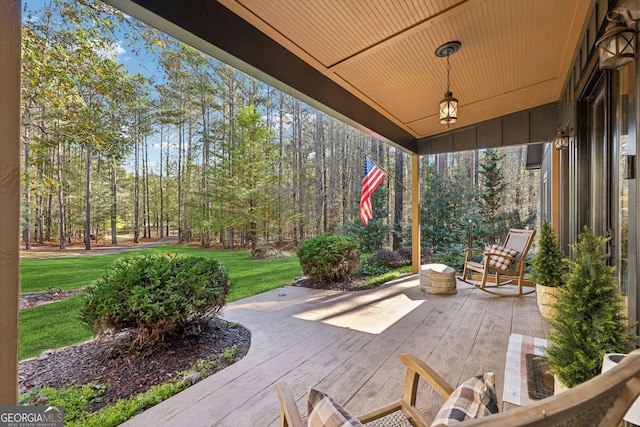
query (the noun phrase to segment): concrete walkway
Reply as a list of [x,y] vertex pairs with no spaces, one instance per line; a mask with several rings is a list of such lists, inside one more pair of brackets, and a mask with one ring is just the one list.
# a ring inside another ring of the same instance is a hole
[[[459,281],[457,295],[434,295],[423,292],[414,274],[374,290],[354,292],[326,291],[295,287],[284,287],[229,304],[223,313],[225,319],[243,324],[252,331],[251,348],[245,358],[130,420],[124,426],[233,426],[278,426],[279,407],[274,384],[281,381],[288,382],[297,398],[300,412],[306,415],[306,387],[312,386],[328,393],[351,413],[357,415],[396,399],[402,394],[405,371],[397,356],[408,351],[424,360],[454,386],[472,376],[487,371],[496,373],[497,396],[502,396],[506,351],[510,333],[544,337],[549,325],[539,314],[534,295],[511,298],[494,297]],[[424,385],[418,403],[430,420],[443,401]]]

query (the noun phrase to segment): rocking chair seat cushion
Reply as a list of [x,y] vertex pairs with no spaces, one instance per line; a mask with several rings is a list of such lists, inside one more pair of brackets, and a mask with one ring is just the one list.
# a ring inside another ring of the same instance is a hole
[[353,417],[329,396],[325,393],[314,389],[309,389],[307,405],[308,413],[308,427],[335,427],[358,426],[364,426],[354,417]]
[[437,427],[455,425],[463,421],[487,416],[498,413],[497,399],[495,389],[495,375],[489,372],[469,379],[460,385],[450,396],[440,409],[430,427]]
[[[493,255],[489,257],[489,265],[495,268],[502,270],[507,270],[510,266],[512,262],[512,257],[517,256],[519,252],[515,250],[507,248],[497,244],[485,246],[485,254],[497,254],[498,256]],[[505,255],[503,256],[499,256],[500,255]]]

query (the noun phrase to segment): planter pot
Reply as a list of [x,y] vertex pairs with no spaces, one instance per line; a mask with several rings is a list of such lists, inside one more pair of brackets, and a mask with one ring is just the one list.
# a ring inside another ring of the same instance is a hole
[[561,292],[561,288],[544,286],[545,285],[536,284],[536,297],[539,310],[542,316],[546,319],[552,319],[555,315],[555,310],[549,305],[554,303],[557,298],[557,295]]
[[554,395],[556,395],[566,391],[570,389],[565,384],[560,381],[557,375],[554,375]]

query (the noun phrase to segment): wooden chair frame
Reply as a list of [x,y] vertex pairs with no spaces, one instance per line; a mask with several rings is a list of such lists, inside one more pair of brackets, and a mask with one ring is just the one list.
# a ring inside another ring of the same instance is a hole
[[[546,398],[532,404],[475,420],[466,421],[461,425],[473,427],[571,427],[595,426],[600,427],[615,427],[619,426],[628,410],[640,394],[640,350],[636,350],[624,357],[622,361],[607,371],[569,390],[554,396]],[[399,400],[362,416],[357,418],[364,424],[381,418],[400,409],[415,427],[425,427],[429,424],[415,405],[419,379],[422,378],[445,399],[451,395],[453,388],[425,363],[413,355],[403,354],[399,357],[407,367],[403,397]],[[286,383],[277,383],[276,389],[280,402],[282,427],[303,427],[303,423],[294,396]]]
[[[510,229],[503,246],[507,248],[517,250],[518,254],[513,257],[492,253],[484,253],[482,263],[472,261],[473,253],[483,253],[484,250],[466,249],[466,254],[463,273],[460,280],[481,290],[499,296],[516,296],[529,294],[535,292],[535,284],[524,277],[526,262],[526,256],[532,244],[536,230]],[[503,257],[511,260],[510,269],[503,270],[490,265],[491,257]],[[502,286],[515,284],[517,287],[515,292],[508,293],[494,291]],[[523,287],[534,287],[533,289],[525,291]],[[475,283],[469,280],[480,281]]]
[[[358,417],[361,423],[365,424],[380,419],[401,410],[411,424],[418,427],[426,427],[430,425],[416,406],[416,402],[419,379],[422,378],[446,400],[453,393],[453,388],[436,373],[432,368],[412,354],[401,354],[400,359],[407,367],[403,394],[402,398],[396,401]],[[304,427],[294,396],[286,383],[277,383],[276,390],[280,401],[281,427]]]

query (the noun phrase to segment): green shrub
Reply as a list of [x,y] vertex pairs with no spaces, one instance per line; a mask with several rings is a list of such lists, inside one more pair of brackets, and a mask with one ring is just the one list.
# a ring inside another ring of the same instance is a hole
[[365,276],[369,276],[369,277],[382,275],[387,273],[392,270],[388,267],[374,264],[371,264],[367,261],[360,263],[356,269],[354,274]]
[[111,272],[86,289],[85,294],[86,300],[79,317],[90,326],[98,336],[108,330],[112,333],[133,329],[136,335],[135,344],[142,346],[163,340],[171,333],[180,333],[189,323],[200,321],[219,312],[225,304],[229,288],[229,278],[225,268],[216,260],[194,257],[186,257],[158,254],[118,259],[113,265]]
[[369,264],[384,267],[391,269],[397,268],[406,265],[411,262],[409,258],[408,263],[398,252],[387,249],[382,249],[375,252],[366,262]]
[[333,281],[340,281],[352,275],[359,263],[359,252],[358,243],[355,239],[329,233],[324,233],[307,240],[297,249],[297,254],[303,273],[309,276],[313,281],[321,283]]

